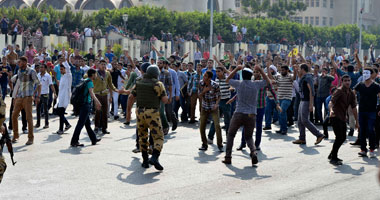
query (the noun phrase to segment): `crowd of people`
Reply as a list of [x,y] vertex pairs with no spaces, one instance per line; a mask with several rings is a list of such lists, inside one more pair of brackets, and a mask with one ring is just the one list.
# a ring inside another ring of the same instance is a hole
[[[41,126],[41,117],[45,118],[43,129],[49,129],[49,121],[50,113],[59,116],[59,128],[55,134],[62,134],[69,131],[72,126],[66,118],[69,104],[73,104],[73,115],[78,117],[70,144],[74,148],[83,146],[79,141],[81,130],[85,127],[93,146],[101,141],[100,134],[111,134],[108,130],[108,119],[112,118],[129,126],[132,118],[132,110],[134,102],[137,122],[135,154],[141,152],[143,158],[142,167],[147,168],[151,164],[158,170],[163,170],[163,166],[158,162],[164,141],[164,136],[178,128],[179,122],[199,125],[201,144],[199,151],[206,151],[216,135],[216,142],[219,152],[225,152],[224,164],[231,164],[233,143],[236,133],[242,128],[241,144],[236,150],[241,150],[249,146],[252,166],[258,164],[257,151],[261,150],[262,131],[272,131],[281,135],[287,135],[289,129],[295,129],[295,122],[299,130],[299,138],[292,142],[297,145],[306,145],[306,128],[315,136],[315,146],[329,138],[328,126],[332,126],[336,138],[330,154],[326,156],[331,164],[342,165],[342,161],[338,156],[338,151],[346,139],[348,125],[348,136],[353,137],[357,128],[357,139],[352,145],[360,146],[359,156],[376,157],[375,150],[379,148],[380,134],[380,106],[377,101],[380,96],[380,84],[379,71],[380,57],[376,59],[371,49],[371,57],[360,60],[357,51],[351,56],[336,54],[303,57],[301,54],[292,55],[268,52],[252,55],[250,53],[234,55],[227,51],[222,60],[216,57],[204,59],[198,56],[194,61],[187,59],[188,53],[181,57],[178,53],[166,58],[162,49],[158,50],[152,46],[155,57],[149,57],[143,62],[131,57],[126,49],[118,59],[109,45],[104,54],[101,50],[95,54],[91,48],[86,56],[81,56],[78,49],[60,49],[49,55],[44,47],[38,52],[31,43],[25,51],[11,45],[4,49],[1,61],[0,80],[2,100],[9,95],[11,99],[8,122],[0,131],[12,130],[12,144],[20,141],[18,119],[21,112],[22,132],[28,135],[26,145],[34,144],[34,131]],[[4,173],[6,165],[1,155],[0,172]],[[33,124],[33,106],[36,107],[37,123]],[[274,123],[279,123],[280,130],[272,130]],[[211,127],[206,135],[206,127],[209,122]],[[94,126],[90,125],[92,114],[94,118]],[[255,127],[255,140],[252,139]],[[121,121],[120,114],[126,118]],[[222,137],[225,130],[226,139]],[[369,150],[367,144],[367,138],[369,142]],[[224,123],[220,125],[221,118]]]

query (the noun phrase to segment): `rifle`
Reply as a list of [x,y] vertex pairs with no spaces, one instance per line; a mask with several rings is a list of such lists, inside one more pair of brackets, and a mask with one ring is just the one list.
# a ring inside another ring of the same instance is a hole
[[4,145],[5,144],[6,144],[8,151],[10,154],[11,160],[13,165],[14,165],[18,162],[15,162],[13,156],[14,158],[14,155],[12,143],[10,138],[9,133],[5,124],[4,125],[4,135],[1,137],[0,142],[1,150],[3,149]]

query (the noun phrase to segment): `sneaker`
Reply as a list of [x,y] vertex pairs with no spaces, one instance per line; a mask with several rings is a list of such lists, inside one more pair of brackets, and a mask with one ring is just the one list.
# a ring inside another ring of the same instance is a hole
[[295,144],[299,144],[303,145],[306,144],[306,141],[302,140],[296,140],[291,143]]
[[169,129],[170,128],[165,128],[163,129],[164,135],[168,135]]
[[199,121],[195,120],[191,120],[190,119],[189,124],[193,124]]
[[130,124],[130,122],[124,122],[123,124],[127,126],[131,125]]
[[260,151],[261,150],[260,146],[256,146],[256,151]]
[[241,145],[235,150],[240,151],[241,151],[247,146],[245,145]]
[[365,151],[361,151],[358,153],[359,157],[367,157],[367,152]]
[[271,127],[264,127],[263,129],[264,131],[267,130],[271,130]]
[[337,166],[342,165],[342,161],[341,161],[337,159],[332,159],[331,158],[330,163]]
[[38,128],[40,127],[40,124],[37,124],[33,127]]
[[49,128],[49,125],[46,125],[42,128],[45,129]]
[[94,131],[97,135],[99,131],[99,128],[95,128]]
[[209,139],[207,139],[208,144],[213,144],[213,140]]
[[68,125],[67,125],[64,131],[68,131],[72,126],[70,124]]
[[56,134],[61,135],[64,133],[63,131],[59,130],[56,132]]
[[256,153],[251,153],[251,159],[252,165],[256,165],[258,163],[258,159]]
[[134,149],[131,151],[134,153],[139,153],[140,151],[140,149],[138,148]]
[[[329,160],[332,160],[332,154],[330,153],[328,157]],[[333,159],[338,160],[342,162],[343,160],[339,158],[335,158]]]
[[32,145],[33,143],[33,139],[28,139],[28,140],[25,145]]
[[370,153],[370,158],[376,158],[376,154],[375,154],[374,150],[370,150],[370,151],[369,155]]
[[118,120],[119,118],[119,116],[114,116],[114,120]]
[[320,136],[322,137],[318,137],[315,143],[315,145],[318,145],[324,138],[324,136]]
[[209,148],[208,147],[207,145],[203,145],[198,149],[201,151],[205,151]]
[[219,148],[218,146],[219,152],[224,152],[223,147],[224,146],[220,146]]
[[232,162],[231,163],[231,158],[225,158],[222,162],[222,163],[227,164],[231,164]]
[[106,130],[104,130],[103,129],[102,134],[110,134],[110,132]]

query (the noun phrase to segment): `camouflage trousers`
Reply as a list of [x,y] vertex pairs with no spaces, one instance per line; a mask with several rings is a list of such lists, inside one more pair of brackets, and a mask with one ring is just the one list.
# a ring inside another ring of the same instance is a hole
[[0,156],[0,183],[2,182],[3,174],[4,174],[7,167],[7,166],[6,164],[3,156]]
[[150,131],[150,133],[153,139],[154,147],[152,147],[156,150],[161,151],[163,147],[164,140],[164,136],[161,122],[160,117],[159,109],[150,109],[138,108],[137,110],[136,108],[137,123],[137,127],[139,139],[140,149],[142,151],[147,151],[149,146],[149,137],[148,128]]

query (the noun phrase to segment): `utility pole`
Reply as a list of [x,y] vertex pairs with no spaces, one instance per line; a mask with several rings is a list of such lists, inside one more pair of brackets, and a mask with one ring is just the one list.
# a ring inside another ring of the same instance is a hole
[[211,13],[210,18],[210,35],[209,44],[210,46],[209,53],[211,59],[213,56],[213,51],[212,53],[213,47],[212,48],[213,40],[213,20],[214,4],[214,0],[210,0],[210,4],[211,4],[210,6],[211,10],[210,8]]

